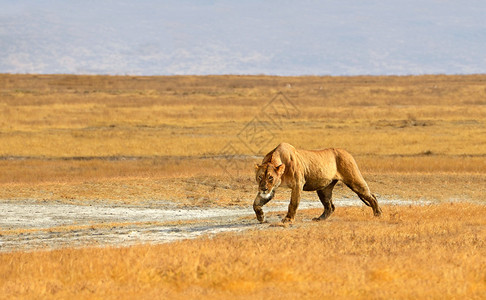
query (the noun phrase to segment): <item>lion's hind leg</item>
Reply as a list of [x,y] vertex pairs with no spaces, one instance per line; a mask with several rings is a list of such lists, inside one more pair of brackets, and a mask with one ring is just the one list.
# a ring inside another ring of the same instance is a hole
[[344,183],[352,190],[353,190],[364,203],[366,205],[371,207],[375,216],[380,216],[382,211],[378,205],[378,203],[376,197],[370,192],[369,188],[364,180],[362,182],[356,183]]
[[382,212],[381,208],[378,205],[378,203],[375,195],[374,195],[370,193],[369,194],[361,195],[358,194],[358,195],[362,201],[366,203],[365,200],[370,204],[367,206],[371,206],[373,210],[374,216],[380,216]]
[[317,191],[319,198],[324,207],[324,211],[320,217],[312,219],[315,221],[322,221],[327,219],[334,212],[335,208],[334,204],[332,202],[332,193],[333,189],[337,182],[337,180],[334,180],[325,188]]
[[344,184],[345,184],[358,195],[361,200],[368,206],[372,207],[375,216],[381,216],[381,210],[378,205],[376,198],[371,192],[367,184],[362,176],[354,159],[350,154],[345,151],[339,151],[336,160],[339,173]]

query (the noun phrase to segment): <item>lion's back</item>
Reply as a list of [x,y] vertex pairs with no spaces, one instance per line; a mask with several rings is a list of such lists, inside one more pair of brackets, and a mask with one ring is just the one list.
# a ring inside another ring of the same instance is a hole
[[346,150],[339,148],[325,148],[327,149],[315,150],[298,150],[298,152],[306,163],[305,163],[307,175],[308,174],[313,177],[318,177],[322,176],[328,178],[332,177],[333,178],[340,179],[352,177],[361,177],[357,168],[356,162],[351,154]]

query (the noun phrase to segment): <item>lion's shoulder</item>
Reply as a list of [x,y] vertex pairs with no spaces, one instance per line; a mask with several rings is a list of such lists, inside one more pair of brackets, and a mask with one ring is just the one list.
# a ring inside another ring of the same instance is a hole
[[288,143],[283,142],[279,144],[274,150],[275,152],[276,150],[283,151],[292,151],[292,152],[296,150],[295,147]]

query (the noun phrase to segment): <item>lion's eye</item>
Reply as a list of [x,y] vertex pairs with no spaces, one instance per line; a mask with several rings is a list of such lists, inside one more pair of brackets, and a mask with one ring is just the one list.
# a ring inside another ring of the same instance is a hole
[[274,178],[271,176],[269,176],[269,181],[273,181]]
[[261,181],[262,177],[263,176],[258,176],[258,180]]

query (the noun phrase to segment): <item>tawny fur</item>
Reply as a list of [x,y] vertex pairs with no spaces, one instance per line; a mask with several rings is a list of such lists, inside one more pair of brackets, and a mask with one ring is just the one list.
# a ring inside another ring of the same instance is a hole
[[342,149],[305,150],[295,149],[291,144],[282,143],[265,156],[261,164],[256,166],[256,179],[259,186],[259,191],[253,205],[257,218],[261,222],[265,221],[262,206],[273,198],[276,188],[284,185],[292,190],[287,216],[281,221],[286,222],[293,222],[301,197],[301,191],[316,191],[324,207],[324,211],[320,217],[313,219],[318,221],[326,219],[332,214],[335,208],[332,202],[332,190],[337,182],[341,181],[354,191],[364,203],[372,208],[375,216],[380,216],[381,212],[375,196],[371,193],[367,184],[362,176],[354,159],[348,152]]

